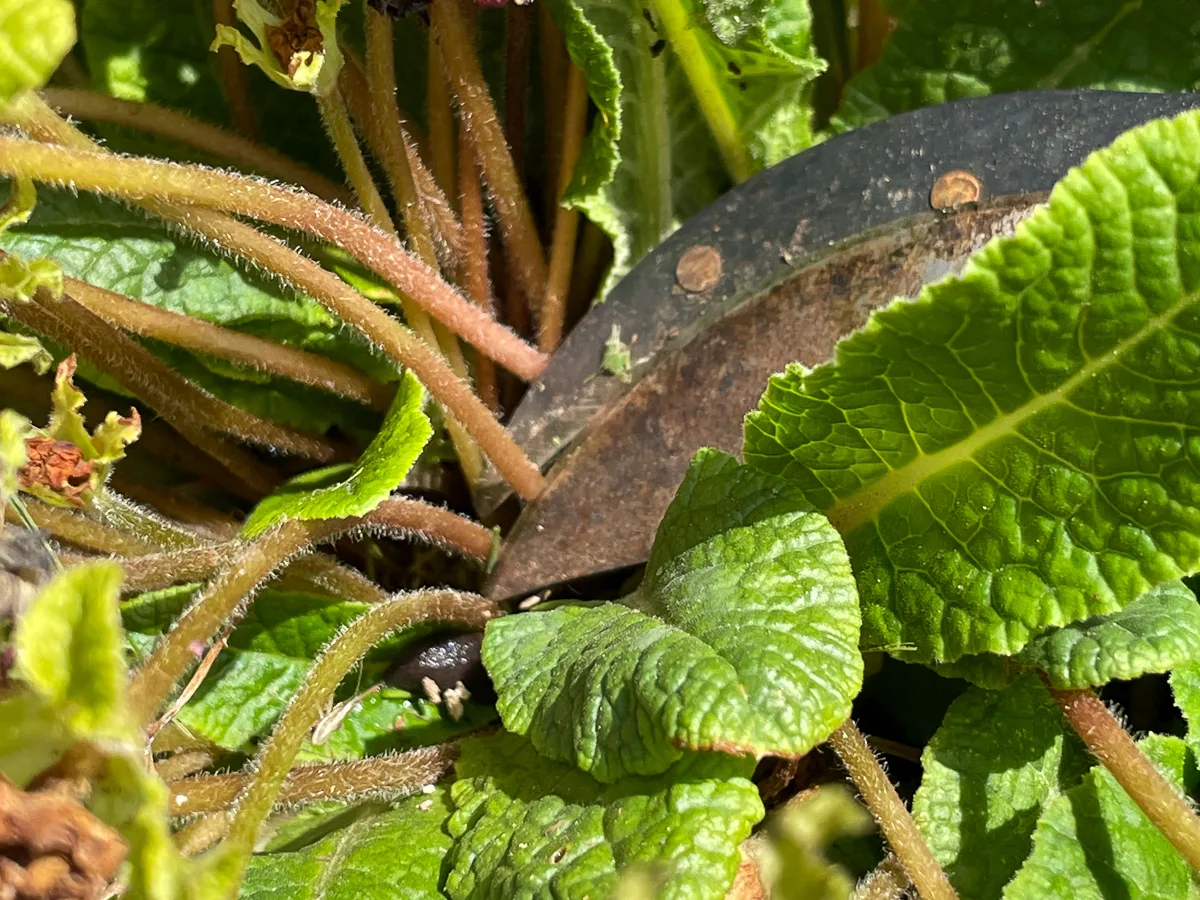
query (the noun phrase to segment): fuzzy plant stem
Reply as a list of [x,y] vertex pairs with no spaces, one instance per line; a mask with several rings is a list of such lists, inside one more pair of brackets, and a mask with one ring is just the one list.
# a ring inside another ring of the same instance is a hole
[[142,158],[125,158],[92,150],[59,147],[10,136],[0,136],[0,173],[95,192],[144,203],[199,207],[251,217],[297,230],[329,242],[351,254],[469,342],[527,381],[538,377],[547,358],[456,293],[437,273],[408,254],[393,235],[388,235],[354,213],[326,203],[304,191],[233,173]]
[[258,774],[239,798],[226,843],[229,865],[225,872],[231,886],[238,884],[254,847],[259,828],[275,804],[296,754],[337,687],[350,670],[372,647],[391,633],[420,622],[450,622],[473,628],[481,628],[499,612],[494,605],[482,598],[448,591],[422,591],[400,596],[372,608],[350,623],[328,646],[314,664],[301,688],[282,716],[253,766]]
[[848,719],[830,736],[829,741],[842,761],[871,812],[877,820],[885,837],[918,890],[922,900],[957,900],[957,894],[926,844],[909,813],[863,735],[853,722]]
[[[539,494],[544,483],[540,470],[517,445],[476,396],[433,353],[401,325],[335,275],[271,237],[231,217],[207,210],[147,201],[144,206],[157,216],[185,227],[251,263],[272,272],[320,302],[328,310],[374,342],[384,353],[412,370],[433,395],[469,430],[503,477],[523,500],[531,500]],[[77,148],[97,149],[91,141],[58,117],[34,96],[26,95],[5,108],[7,113],[41,140]]]
[[342,186],[275,150],[194,118],[184,113],[151,103],[119,99],[90,90],[48,87],[40,92],[44,100],[61,114],[82,120],[115,124],[178,142],[242,168],[285,182],[295,184],[328,201],[351,202],[353,196]]
[[138,722],[145,725],[153,721],[176,683],[203,652],[212,637],[238,617],[239,611],[282,563],[302,552],[318,537],[328,536],[331,529],[328,522],[288,521],[277,526],[242,548],[241,552],[228,561],[228,566],[197,598],[174,624],[163,640],[158,643],[147,661],[132,677],[129,690],[129,709]]
[[434,3],[430,10],[432,33],[443,59],[447,76],[460,108],[461,125],[470,131],[498,217],[501,233],[511,264],[517,272],[527,296],[540,297],[545,289],[547,274],[545,255],[528,201],[517,173],[467,29],[457,2]]
[[[494,538],[492,532],[477,523],[440,508],[412,499],[392,497],[365,516],[343,520],[348,528],[399,537],[417,537],[476,560],[485,561],[491,552]],[[159,554],[150,554],[120,561],[126,575],[121,589],[125,592],[141,592],[158,589],[174,584],[205,580],[218,571],[238,550],[238,543],[225,543]],[[296,566],[306,561],[298,560]]]
[[561,341],[564,324],[567,298],[575,254],[579,220],[578,210],[562,205],[561,201],[571,182],[582,145],[587,123],[588,96],[582,70],[569,62],[566,106],[564,116],[564,138],[559,170],[558,189],[560,204],[556,211],[547,284],[543,299],[539,324],[539,349],[546,353],[552,353]]
[[1048,688],[1067,720],[1097,759],[1104,765],[1130,797],[1157,828],[1196,871],[1200,872],[1200,816],[1141,751],[1119,722],[1092,690],[1060,690]]
[[697,102],[722,155],[729,174],[739,183],[754,173],[754,164],[719,80],[721,70],[713,67],[697,34],[698,25],[680,0],[651,0],[650,6],[661,30],[692,87]]
[[227,360],[256,370],[292,380],[384,411],[389,406],[393,389],[374,381],[354,368],[325,357],[154,306],[72,278],[65,278],[66,292],[82,305],[121,330]]
[[[490,312],[492,308],[492,290],[488,272],[488,250],[486,224],[479,175],[469,134],[464,129],[460,134],[460,148],[458,153],[460,197],[464,243],[460,279],[470,300]],[[492,361],[480,355],[476,360],[476,381],[479,394],[484,403],[498,416],[500,411],[496,369]]]
[[[447,744],[353,761],[298,766],[290,770],[275,801],[277,805],[295,805],[328,800],[350,801],[368,798],[395,800],[412,794],[441,777],[457,757],[457,744]],[[170,781],[168,790],[172,798],[169,815],[186,816],[227,810],[252,780],[245,772],[201,776]]]

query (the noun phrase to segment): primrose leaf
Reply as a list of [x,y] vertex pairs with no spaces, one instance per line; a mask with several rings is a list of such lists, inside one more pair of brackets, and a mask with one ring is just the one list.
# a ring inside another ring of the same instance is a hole
[[35,776],[44,770],[50,761],[56,760],[75,742],[75,738],[69,733],[56,711],[39,695],[30,690],[16,691],[0,700],[0,773],[22,788]]
[[131,728],[125,714],[124,697],[126,676],[117,599],[122,574],[119,566],[108,561],[74,566],[58,574],[41,591],[20,620],[14,640],[17,672],[22,680],[59,716],[67,730],[79,740],[113,740],[129,738]]
[[375,803],[338,816],[338,820],[349,819],[348,824],[298,848],[252,855],[239,895],[242,900],[271,900],[280,896],[308,900],[441,900],[439,886],[443,861],[452,844],[445,825],[451,811],[448,787],[441,785],[431,794],[417,794],[388,809]]
[[457,780],[451,789],[455,810],[448,825],[455,844],[447,860],[450,867],[444,890],[452,900],[504,900],[516,896],[553,896],[569,900],[610,896],[621,872],[640,864],[666,864],[672,875],[658,898],[723,899],[738,869],[740,843],[764,813],[757,790],[751,782],[752,760],[716,754],[689,754],[656,778],[633,777],[605,786],[570,766],[539,758],[528,740],[506,733],[463,743]]
[[[1039,900],[1066,896],[1075,900],[1104,900],[1117,896],[1140,900],[1176,900],[1198,896],[1190,867],[1102,766],[1097,766],[1075,787],[1048,803],[1034,833],[1032,853],[1002,895],[1007,900]],[[1174,785],[1190,796],[1200,784],[1194,757],[1181,739],[1153,734],[1138,745]]]
[[423,411],[425,396],[423,387],[411,372],[406,372],[380,430],[354,466],[335,466],[313,471],[293,479],[262,500],[248,516],[242,530],[243,537],[252,538],[281,522],[293,520],[312,520],[359,516],[375,508],[401,484],[433,433],[431,423]]
[[40,88],[47,82],[76,41],[74,5],[68,0],[0,0],[0,105],[5,105],[23,91]]
[[1177,706],[1183,714],[1188,726],[1186,740],[1194,748],[1200,745],[1200,663],[1193,662],[1189,665],[1176,667],[1170,674],[1170,683]]
[[1032,89],[1091,88],[1155,92],[1196,90],[1200,85],[1200,61],[1190,47],[1200,32],[1200,13],[1194,4],[1183,2],[1130,3],[1125,0],[1095,0],[1085,3],[1068,0],[1011,0],[1001,3],[978,0],[911,0],[897,14],[899,18],[878,62],[851,79],[844,89],[842,106],[831,123],[833,131],[843,131],[907,110],[962,98]]
[[571,58],[584,74],[590,98],[598,111],[563,201],[566,206],[579,209],[613,240],[613,261],[598,296],[602,299],[614,284],[676,228],[679,222],[714,198],[728,183],[716,146],[708,133],[692,92],[666,44],[644,13],[646,6],[641,0],[548,0],[548,7],[564,33]]
[[28,362],[39,375],[48,371],[54,359],[37,338],[5,332],[0,332],[0,368],[10,369]]
[[1000,692],[972,688],[955,700],[922,756],[923,779],[913,801],[913,816],[929,847],[959,893],[974,900],[995,900],[1029,855],[1034,829],[1045,805],[1077,785],[1094,763],[1036,676],[1027,674]]
[[1073,170],[1013,236],[994,240],[970,259],[962,275],[925,288],[915,301],[899,300],[873,315],[864,329],[839,343],[835,361],[808,372],[796,365],[772,379],[756,410],[746,420],[744,454],[750,464],[793,480],[843,534],[863,599],[863,646],[888,649],[918,661],[952,661],[973,653],[1013,654],[1044,630],[1121,609],[1152,587],[1187,574],[1200,564],[1200,365],[1200,268],[1195,263],[1200,247],[1192,225],[1200,213],[1200,113],[1135,128]]
[[799,756],[824,739],[846,716],[861,684],[862,661],[857,649],[859,618],[850,566],[835,532],[787,483],[740,467],[726,454],[701,450],[661,525],[646,578],[630,605],[566,606],[488,623],[482,657],[498,691],[497,708],[508,730],[527,735],[544,756],[571,762],[605,782],[630,774],[661,773],[687,749]]
[[[336,20],[338,12],[347,0],[317,0],[313,3],[294,4],[285,16],[281,16],[258,0],[234,0],[233,5],[240,21],[250,29],[254,38],[252,42],[236,27],[216,25],[216,37],[210,47],[214,51],[223,46],[232,46],[245,65],[257,67],[273,81],[284,88],[325,96],[335,89],[343,58],[338,46]],[[286,48],[288,56],[284,58],[278,48]]]
[[1102,686],[1113,680],[1132,680],[1145,674],[1166,672],[1200,657],[1200,607],[1191,591],[1180,582],[1169,582],[1152,589],[1125,608],[1114,613],[1096,616],[1048,631],[1032,639],[1017,655],[1006,657],[986,653],[964,657],[954,663],[936,666],[938,672],[949,677],[960,677],[986,688],[1000,688],[1024,671],[1041,670],[1055,688],[1065,690]]
[[28,420],[13,410],[4,408],[0,413],[0,502],[7,503],[7,497],[17,492],[18,472],[25,462],[26,456],[26,440],[31,431],[31,425]]
[[718,130],[727,134],[721,143],[730,172],[738,181],[811,145],[809,86],[826,65],[814,52],[811,39],[811,14],[806,0],[659,0],[652,5],[663,37],[679,61],[711,125],[719,120]]
[[[70,276],[168,310],[335,358],[384,381],[396,380],[395,368],[371,351],[371,347],[311,299],[297,295],[257,273],[241,269],[220,254],[195,243],[142,214],[100,197],[44,189],[29,224],[0,235],[0,248],[30,259],[46,257]],[[321,433],[337,424],[352,432],[376,424],[375,414],[357,404],[284,379],[266,377],[262,372],[154,342],[150,348],[183,374],[216,396],[259,416]],[[0,285],[8,283],[5,268],[13,259],[12,254],[0,264]]]

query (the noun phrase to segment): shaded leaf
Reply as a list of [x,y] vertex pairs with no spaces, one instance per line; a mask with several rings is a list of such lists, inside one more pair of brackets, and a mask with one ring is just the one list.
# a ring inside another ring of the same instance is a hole
[[452,843],[445,826],[450,813],[449,787],[442,785],[431,794],[417,794],[389,808],[373,803],[337,817],[339,821],[349,820],[347,824],[297,849],[257,854],[251,858],[239,895],[244,900],[265,900],[281,896],[305,900],[439,900],[442,863]]
[[1011,0],[1003,3],[955,0],[911,0],[895,12],[900,17],[878,63],[855,76],[845,87],[842,105],[831,124],[835,132],[857,127],[899,112],[956,99],[1021,90],[1082,87],[1156,92],[1200,88],[1200,61],[1191,49],[1200,32],[1200,10],[1185,0],[1141,3],[1124,0]]
[[248,516],[242,528],[242,536],[251,539],[279,523],[294,520],[312,520],[360,516],[374,509],[401,484],[432,434],[431,423],[423,411],[425,391],[415,376],[409,372],[404,375],[381,429],[354,465],[328,467],[308,472],[291,480],[258,503]]
[[77,740],[128,740],[131,733],[124,706],[126,674],[122,650],[122,637],[117,601],[122,569],[115,563],[100,562],[72,567],[58,574],[42,590],[21,619],[14,639],[17,672],[20,677],[48,706]]
[[954,702],[922,757],[923,779],[913,801],[913,816],[929,847],[961,896],[978,900],[994,900],[1030,854],[1035,826],[1046,804],[1078,784],[1094,762],[1036,676],[1027,674],[1000,692],[972,688]]
[[[1137,900],[1175,900],[1200,896],[1190,867],[1104,768],[1097,765],[1082,783],[1048,804],[1037,825],[1032,853],[1002,895],[1007,900],[1040,900],[1051,897],[1064,897],[1073,900],[1106,900],[1117,896]],[[1192,794],[1200,784],[1200,773],[1183,740],[1154,734],[1138,745],[1177,788]]]
[[3,0],[0,4],[0,106],[24,91],[41,87],[46,83],[75,43],[76,38],[74,6],[69,0]]
[[849,714],[850,702],[861,685],[862,661],[857,649],[858,610],[849,564],[835,532],[795,490],[773,478],[737,466],[730,456],[701,450],[660,528],[644,583],[628,605],[568,606],[489,622],[482,655],[499,695],[497,707],[508,730],[528,735],[541,754],[578,765],[602,781],[663,771],[687,749],[799,756],[821,741]]
[[610,896],[620,873],[636,864],[665,863],[672,874],[659,898],[723,898],[738,868],[740,843],[764,813],[757,790],[749,780],[753,761],[719,754],[688,754],[660,777],[627,779],[605,786],[575,768],[540,758],[528,741],[515,735],[501,734],[464,743],[457,769],[459,779],[451,788],[455,811],[448,826],[454,840],[444,892],[455,900],[504,900],[516,896],[570,899]]
[[774,378],[746,424],[745,456],[750,463],[795,481],[844,535],[863,599],[863,645],[893,650],[920,661],[953,661],[972,653],[1016,654],[1037,633],[1089,617],[1117,611],[1154,586],[1184,575],[1200,564],[1200,508],[1195,454],[1199,439],[1200,274],[1190,222],[1200,208],[1200,116],[1190,113],[1134,129],[1069,173],[1014,236],[995,240],[971,258],[962,275],[925,288],[915,301],[896,301],[839,344],[835,361],[808,372],[796,365]]

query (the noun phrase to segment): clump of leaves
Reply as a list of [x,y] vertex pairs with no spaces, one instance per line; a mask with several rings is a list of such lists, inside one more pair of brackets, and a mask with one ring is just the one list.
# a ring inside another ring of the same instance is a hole
[[[701,450],[664,518],[639,584],[616,601],[549,602],[514,616],[467,590],[496,551],[496,534],[463,514],[487,464],[530,501],[544,481],[500,422],[577,316],[686,218],[738,180],[840,132],[929,102],[1041,87],[1193,90],[1198,12],[1183,3],[886,3],[541,0],[535,5],[218,0],[202,10],[123,0],[0,0],[7,55],[0,63],[0,171],[10,182],[0,219],[0,496],[8,523],[0,533],[0,764],[7,810],[54,808],[98,840],[94,866],[39,844],[0,875],[101,896],[601,897],[847,896],[858,874],[863,897],[1189,897],[1197,891],[1200,821],[1191,808],[1200,703],[1200,608],[1186,579],[1200,568],[1198,487],[1200,115],[1136,128],[1071,172],[1030,220],[974,255],[964,272],[878,312],[826,365],[776,375],[747,421],[743,459]],[[884,696],[879,653],[925,668],[926,686],[957,697],[940,709],[908,696],[887,710],[923,747],[910,813],[851,716],[856,698]],[[1135,742],[1094,692],[1167,671],[1182,716]],[[496,703],[470,692],[484,675],[442,635],[478,630]],[[394,657],[412,644],[444,662],[398,684]],[[618,328],[598,377],[633,377]],[[864,804],[814,782],[850,776]],[[426,544],[401,571],[396,540]],[[868,808],[886,841],[863,842]]]

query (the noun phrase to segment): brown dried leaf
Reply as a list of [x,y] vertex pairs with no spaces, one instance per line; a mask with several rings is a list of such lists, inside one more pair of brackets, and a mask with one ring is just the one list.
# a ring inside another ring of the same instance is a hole
[[26,440],[26,461],[18,473],[19,486],[21,490],[43,497],[47,491],[77,507],[84,507],[83,494],[90,485],[94,467],[92,461],[85,459],[82,450],[71,442],[45,437],[33,437]]

